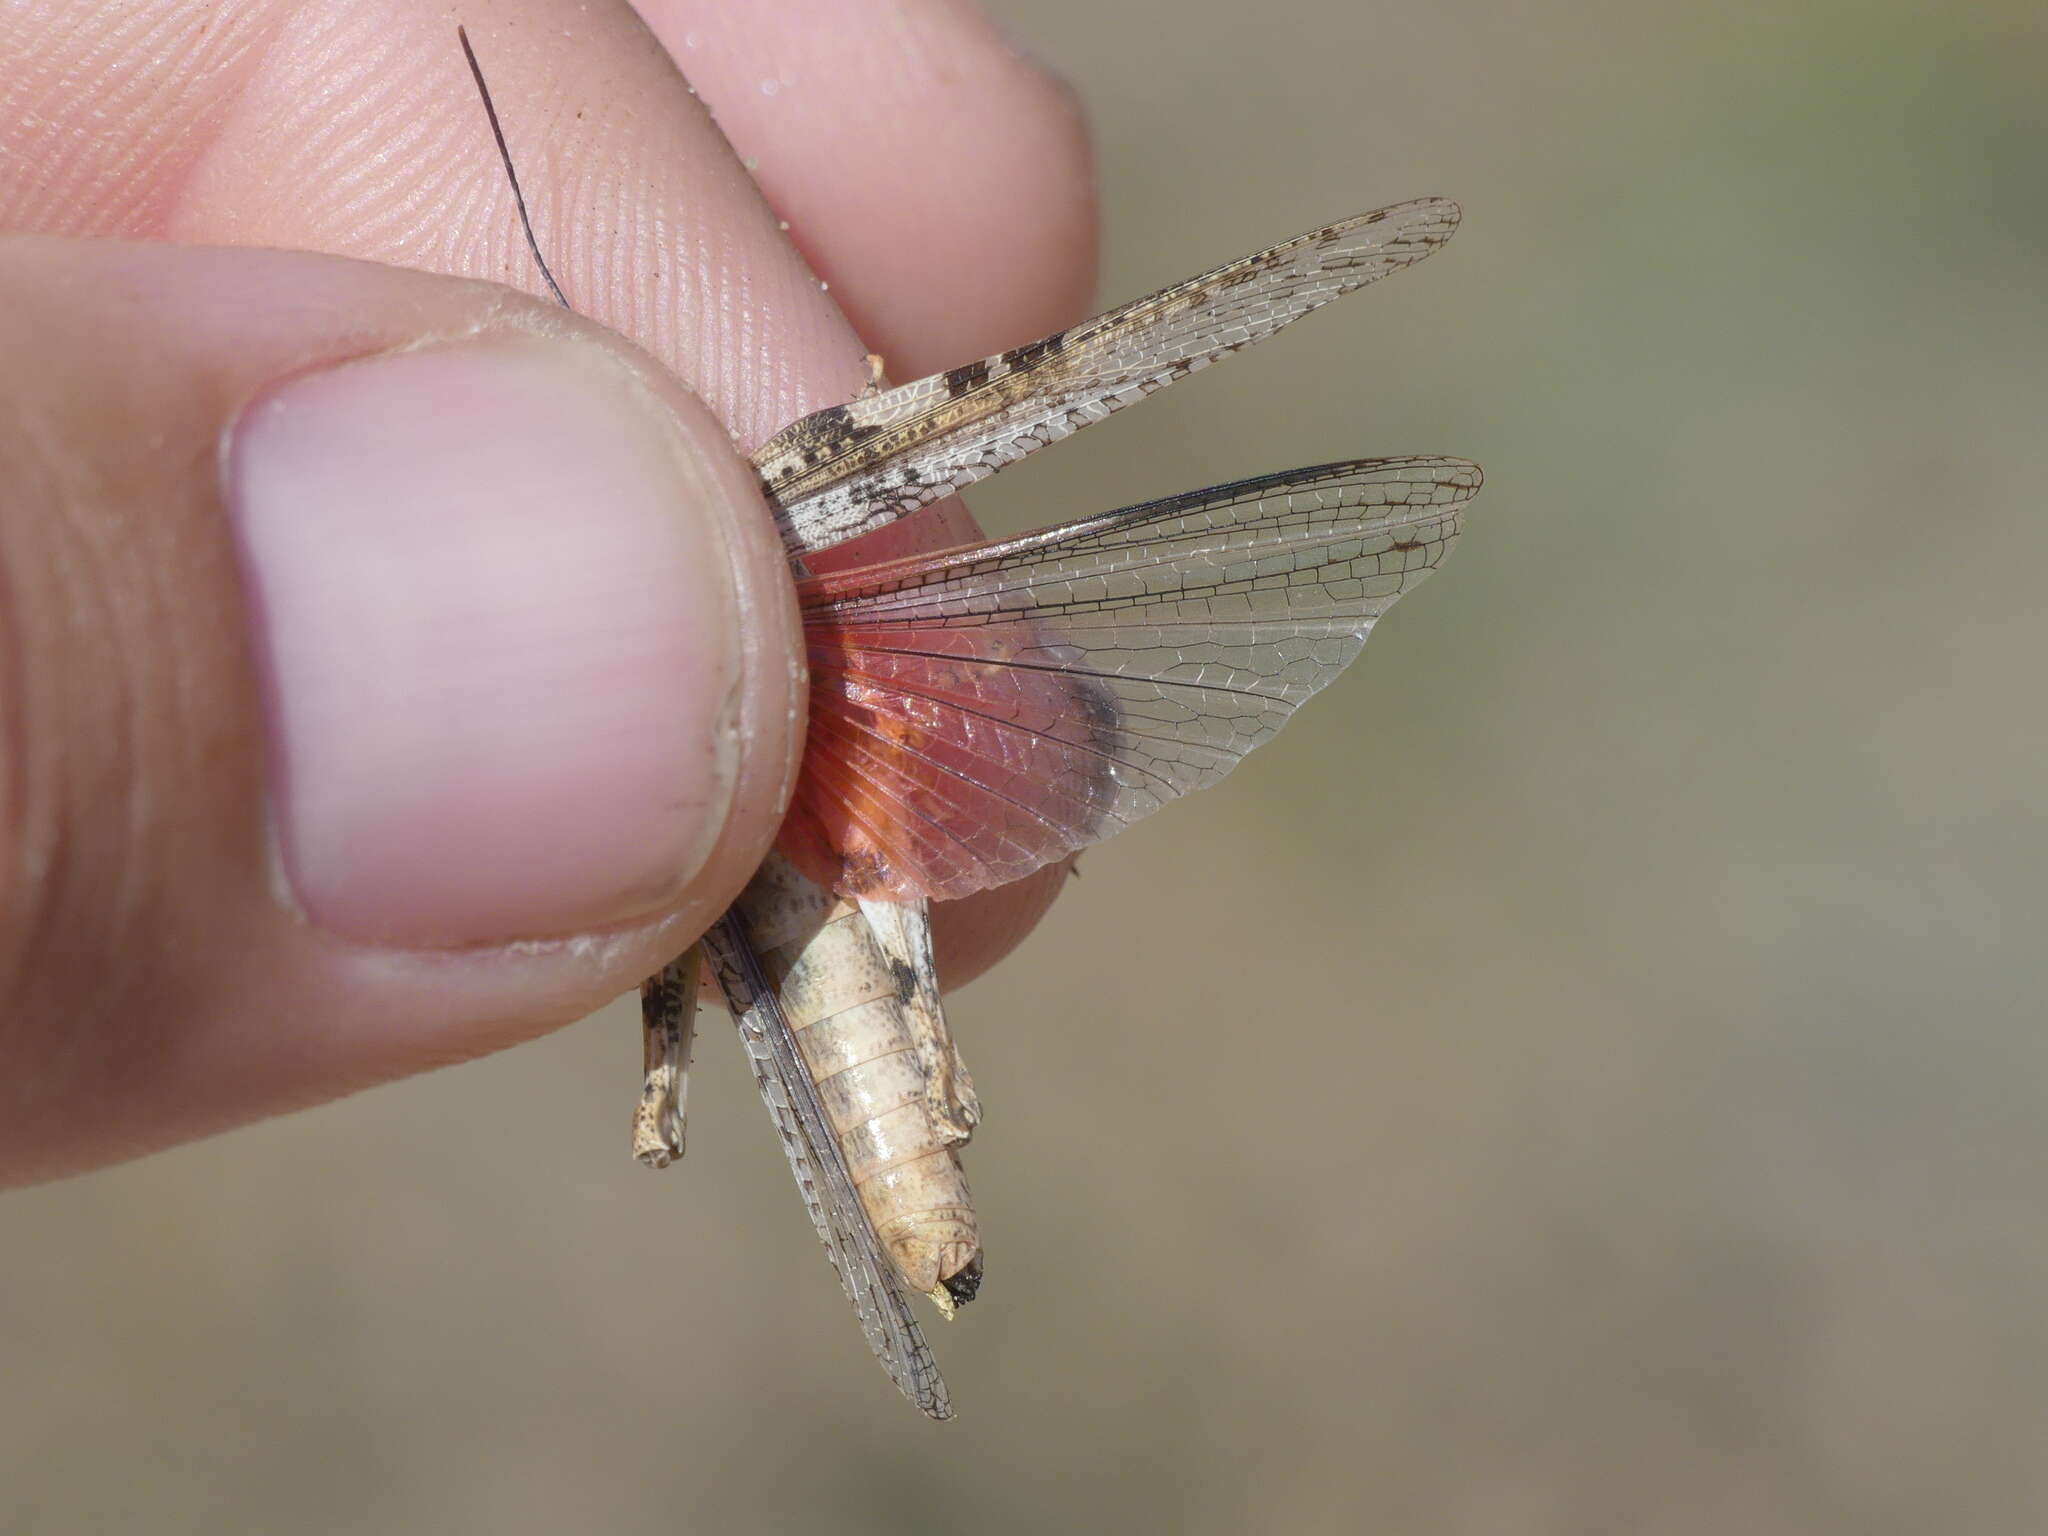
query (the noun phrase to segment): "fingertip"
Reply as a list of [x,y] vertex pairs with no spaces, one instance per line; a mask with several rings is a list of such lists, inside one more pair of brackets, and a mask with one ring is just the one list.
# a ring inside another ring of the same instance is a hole
[[1018,945],[1044,917],[1073,874],[1076,860],[1070,857],[1043,868],[1019,881],[962,899],[932,904],[931,919],[942,984],[950,992],[979,978]]
[[0,248],[5,339],[36,366],[9,374],[0,443],[19,492],[0,517],[9,652],[0,671],[0,785],[10,820],[0,858],[0,1047],[15,1094],[0,1124],[0,1183],[71,1171],[501,1046],[592,1011],[683,950],[736,893],[773,840],[802,732],[802,679],[794,591],[751,472],[710,414],[650,360],[585,322],[484,286],[304,254],[19,239]]
[[641,9],[705,100],[815,270],[896,379],[917,377],[1057,330],[1085,313],[1094,288],[1098,229],[1093,151],[1080,101],[1066,82],[995,24],[979,6],[952,0],[769,0],[741,11],[703,0],[664,0]]
[[721,429],[687,396],[665,399],[598,345],[520,337],[388,354],[289,379],[242,412],[227,460],[228,490],[266,693],[274,823],[294,902],[315,925],[354,939],[401,945],[486,944],[553,937],[645,919],[733,876],[712,866],[729,837],[729,824],[764,819],[758,758],[780,765],[778,745],[746,739],[741,718],[764,681],[744,635],[777,626],[773,591],[742,595],[741,542],[767,515]]

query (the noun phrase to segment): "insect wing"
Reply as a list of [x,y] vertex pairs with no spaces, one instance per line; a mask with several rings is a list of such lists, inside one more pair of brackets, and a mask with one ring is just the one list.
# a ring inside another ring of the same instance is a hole
[[914,508],[948,495],[1218,359],[1271,334],[1317,307],[1427,256],[1449,239],[1460,217],[1455,202],[1423,198],[1326,226],[1020,348],[802,418],[773,437],[753,460],[783,514],[782,533],[794,555],[873,532]]
[[796,1040],[741,917],[729,912],[707,935],[705,941],[760,1090],[778,1132],[808,1212],[872,1350],[904,1395],[930,1418],[945,1419],[953,1415],[946,1386],[861,1205]]
[[1355,656],[1377,617],[1444,559],[1481,477],[1476,465],[1445,457],[1356,461],[1288,472],[1165,499],[1021,538],[809,579],[799,584],[814,685],[804,775],[785,835],[785,851],[853,895],[948,898],[1009,882],[1220,778]]

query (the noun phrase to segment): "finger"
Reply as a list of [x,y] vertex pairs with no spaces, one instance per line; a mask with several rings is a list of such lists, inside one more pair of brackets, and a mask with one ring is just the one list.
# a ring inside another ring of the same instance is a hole
[[[1094,168],[1084,116],[1067,85],[1003,35],[979,7],[954,0],[761,0],[741,10],[713,0],[643,0],[640,9],[749,166],[766,197],[865,341],[898,379],[913,378],[1052,333],[1087,315],[1095,284],[1097,229]],[[933,922],[948,987],[966,984],[1002,958],[1035,926],[1068,878],[1070,859],[1023,882],[934,907]],[[962,503],[950,499],[860,549],[857,558],[882,558],[966,542],[978,534]],[[857,557],[851,554],[816,562],[824,570]]]
[[713,112],[795,240],[865,341],[899,381],[919,377],[1032,340],[1071,324],[1086,313],[1095,281],[1096,219],[1094,170],[1084,118],[1067,84],[1004,35],[979,6],[956,0],[761,0],[741,9],[716,0],[646,0],[639,9]]
[[0,1047],[10,1095],[0,1122],[0,1183],[101,1162],[494,1046],[588,1012],[676,954],[729,901],[770,844],[787,791],[803,706],[787,665],[797,641],[793,594],[751,474],[715,421],[655,364],[585,322],[483,285],[292,253],[16,239],[0,249],[0,465],[11,492],[0,521]]
[[[540,290],[507,183],[447,17],[397,0],[339,6],[257,3],[227,11],[191,0],[140,8],[102,2],[16,16],[0,40],[0,135],[0,226],[327,250]],[[543,3],[466,5],[468,28],[496,96],[542,243],[577,309],[637,340],[682,376],[749,448],[800,413],[853,396],[865,380],[864,348],[787,240],[708,114],[624,4]],[[1021,893],[983,896],[971,951],[956,951],[941,920],[946,973],[977,970],[1021,937],[1032,916]],[[875,556],[971,538],[972,526],[955,504],[908,521]]]
[[[449,15],[402,0],[324,5],[265,0],[225,10],[205,0],[171,0],[151,6],[95,0],[15,16],[0,37],[0,71],[11,112],[0,162],[0,226],[17,232],[82,233],[328,251],[544,292]],[[866,378],[863,347],[789,242],[702,105],[622,0],[475,0],[462,13],[502,115],[540,239],[576,310],[626,335],[665,362],[750,448],[799,414],[852,397]]]

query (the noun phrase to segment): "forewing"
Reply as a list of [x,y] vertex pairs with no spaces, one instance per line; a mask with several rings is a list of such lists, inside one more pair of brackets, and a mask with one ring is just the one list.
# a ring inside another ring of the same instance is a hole
[[810,579],[800,584],[813,684],[805,767],[784,844],[798,862],[850,895],[948,898],[1010,882],[1221,777],[1354,657],[1378,616],[1443,560],[1481,478],[1477,466],[1449,457],[1353,461],[1269,476],[1142,505],[1022,538]]
[[931,1418],[948,1419],[952,1412],[946,1386],[858,1197],[792,1031],[760,963],[743,919],[729,911],[704,938],[759,1087],[781,1140],[806,1207],[873,1352],[906,1397]]
[[1460,210],[1446,199],[1422,199],[1389,207],[1310,232],[1026,346],[803,418],[776,435],[755,455],[755,465],[783,513],[782,533],[794,555],[871,532],[917,507],[960,489],[1195,370],[1267,336],[1322,304],[1428,256],[1455,232]]

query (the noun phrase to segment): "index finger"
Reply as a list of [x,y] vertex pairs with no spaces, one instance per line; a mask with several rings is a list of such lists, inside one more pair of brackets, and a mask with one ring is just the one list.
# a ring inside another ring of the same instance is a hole
[[[880,317],[873,343],[915,358],[922,327],[972,356],[1078,314],[1089,279],[1093,230],[1085,147],[1068,102],[964,5],[895,5],[884,36],[878,4],[828,11],[786,0],[734,12],[705,48],[686,45],[711,6],[650,4],[649,14],[707,82],[700,98],[625,4],[485,0],[462,11],[499,106],[541,241],[575,308],[636,340],[678,374],[749,450],[797,415],[853,397],[866,381],[867,348],[800,254],[705,104],[720,108],[797,218],[812,258],[829,269],[847,251],[842,288]],[[304,248],[542,289],[447,13],[390,0],[311,6],[268,0],[236,9],[175,0],[155,5],[96,3],[17,16],[0,47],[0,229]],[[1041,887],[991,893],[954,918],[948,977],[975,973],[1018,939],[1050,898]],[[733,104],[744,87],[787,71],[800,44],[812,100],[804,113],[757,113]],[[939,132],[962,98],[914,88],[919,59],[926,75],[968,80],[1000,134]],[[973,534],[956,503],[893,533],[897,546],[954,543]],[[1010,141],[1061,147],[1037,182],[1006,187],[997,148]],[[1049,246],[1004,232],[1050,230]]]

